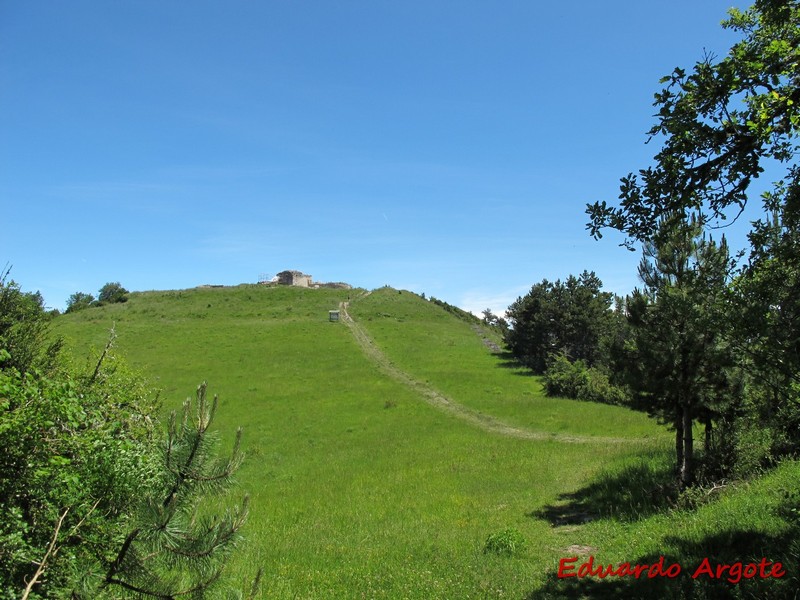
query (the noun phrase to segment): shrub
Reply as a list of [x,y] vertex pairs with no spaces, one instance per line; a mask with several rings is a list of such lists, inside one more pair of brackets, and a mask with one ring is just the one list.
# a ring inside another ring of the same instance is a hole
[[98,301],[101,303],[119,303],[126,302],[128,291],[118,282],[108,282],[99,291]]
[[480,324],[481,320],[473,314],[455,306],[431,296],[429,301],[439,306],[449,313],[466,322],[472,324]]
[[[94,380],[59,372],[46,375],[34,369],[23,374],[14,368],[0,369],[0,445],[4,450],[0,463],[0,568],[0,590],[13,590],[13,597],[33,580],[36,585],[33,591],[47,597],[63,595],[71,585],[74,567],[82,568],[92,561],[94,549],[113,547],[119,532],[119,523],[132,513],[142,490],[151,485],[155,452],[152,415],[156,413],[157,401],[138,377],[117,363],[113,374],[106,373]],[[44,563],[44,577],[35,577],[38,560]],[[47,549],[53,538],[58,542],[46,562]],[[0,349],[0,357],[9,353]]]
[[90,307],[94,305],[95,299],[93,295],[81,292],[77,292],[72,294],[67,301],[66,313],[76,312]]
[[628,396],[622,388],[612,385],[605,374],[593,367],[588,367],[584,361],[580,360],[572,362],[563,354],[558,354],[544,373],[544,382],[545,390],[548,395],[616,405],[623,405],[628,403]]
[[49,326],[52,316],[45,310],[43,297],[38,293],[23,292],[18,284],[8,278],[9,270],[0,273],[0,347],[8,351],[0,357],[0,368],[14,368],[23,373],[34,367],[46,370],[53,369],[61,344],[59,339],[53,340],[49,333]]
[[[90,374],[67,368],[64,361],[57,361],[59,343],[51,343],[47,327],[50,319],[39,294],[24,294],[14,282],[6,282],[6,273],[0,273],[0,510],[0,600],[44,598],[117,598],[127,590],[138,597],[199,597],[216,582],[230,552],[236,544],[247,513],[247,502],[214,517],[212,508],[199,510],[200,501],[229,489],[232,475],[241,462],[238,432],[230,459],[217,459],[211,425],[218,400],[206,401],[205,383],[198,388],[196,403],[186,401],[182,420],[172,415],[165,442],[158,445],[155,434],[159,397],[139,375],[128,370],[120,360],[109,355],[113,335]],[[256,593],[257,576],[250,598]]]

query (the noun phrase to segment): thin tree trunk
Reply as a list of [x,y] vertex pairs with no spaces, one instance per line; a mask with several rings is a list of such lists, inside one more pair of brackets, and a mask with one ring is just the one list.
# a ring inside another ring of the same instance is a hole
[[684,405],[682,409],[683,449],[683,464],[681,470],[681,486],[686,487],[692,483],[694,474],[693,471],[694,467],[693,462],[693,433],[691,412],[689,406]]
[[676,435],[675,441],[677,465],[675,470],[680,477],[684,464],[684,456],[683,423],[682,417],[680,411],[677,409],[676,414],[675,423],[674,423]]

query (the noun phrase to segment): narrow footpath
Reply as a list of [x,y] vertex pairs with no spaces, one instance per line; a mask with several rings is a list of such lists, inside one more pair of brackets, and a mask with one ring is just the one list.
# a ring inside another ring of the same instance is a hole
[[340,302],[340,319],[348,327],[367,358],[372,362],[386,375],[411,389],[430,405],[489,433],[528,440],[549,440],[568,443],[634,443],[640,440],[624,438],[564,435],[531,430],[507,424],[491,416],[481,413],[456,402],[452,399],[439,392],[426,383],[418,380],[392,363],[388,357],[376,344],[363,327],[352,318],[348,311],[349,302]]

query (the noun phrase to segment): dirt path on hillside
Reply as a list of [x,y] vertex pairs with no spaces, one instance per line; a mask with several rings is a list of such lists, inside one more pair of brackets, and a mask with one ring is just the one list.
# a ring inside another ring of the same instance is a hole
[[530,430],[507,424],[493,417],[479,412],[458,403],[437,391],[429,385],[414,378],[408,373],[393,364],[386,354],[378,347],[366,330],[351,317],[348,311],[349,302],[340,302],[341,319],[351,331],[354,337],[364,353],[384,374],[410,388],[432,406],[487,432],[510,437],[531,440],[550,440],[571,443],[628,443],[640,441],[635,439],[585,436],[575,436]]

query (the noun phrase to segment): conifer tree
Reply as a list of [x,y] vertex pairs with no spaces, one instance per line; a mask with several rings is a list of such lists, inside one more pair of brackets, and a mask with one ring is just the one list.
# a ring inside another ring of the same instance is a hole
[[141,511],[112,560],[107,563],[99,589],[107,591],[114,587],[141,597],[169,599],[184,597],[202,597],[219,580],[226,558],[239,539],[239,530],[246,520],[248,509],[246,496],[238,509],[226,511],[222,516],[209,514],[198,505],[202,498],[228,489],[242,458],[239,446],[242,430],[238,430],[230,458],[218,459],[215,451],[216,439],[209,430],[218,404],[216,395],[209,403],[206,394],[206,383],[198,386],[195,404],[189,398],[184,404],[181,420],[172,414],[163,451],[162,469],[155,479],[156,483],[143,502]]
[[733,371],[734,356],[727,339],[728,322],[723,311],[731,265],[724,237],[719,244],[701,237],[701,220],[677,214],[663,221],[654,242],[645,244],[639,274],[645,287],[635,291],[628,306],[632,335],[627,364],[629,384],[649,412],[674,427],[677,470],[681,487],[693,483],[695,472],[693,424],[696,420],[706,425],[706,451],[711,451],[713,423],[735,399],[737,380]]
[[603,357],[603,341],[613,328],[613,316],[610,308],[614,295],[602,291],[602,282],[594,272],[585,271],[578,277],[571,275],[563,282],[557,279],[554,283],[546,279],[534,285],[526,295],[517,299],[507,310],[508,323],[512,326],[505,331],[505,340],[512,354],[524,365],[539,373],[545,372],[552,355],[562,352],[572,360],[582,360],[591,366],[601,362]]

